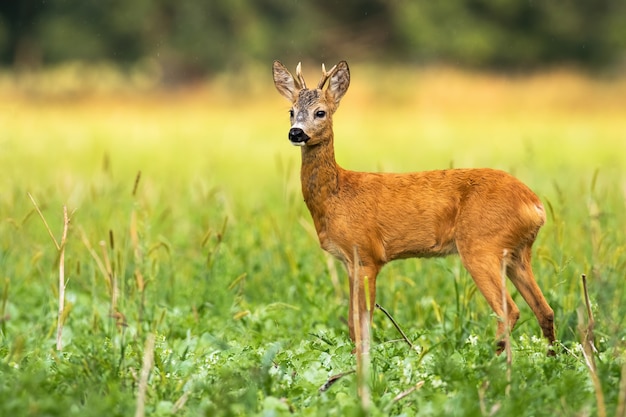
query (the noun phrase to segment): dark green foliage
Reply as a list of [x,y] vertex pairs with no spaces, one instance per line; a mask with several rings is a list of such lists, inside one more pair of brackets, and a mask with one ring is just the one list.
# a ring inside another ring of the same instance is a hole
[[527,69],[550,65],[575,64],[590,68],[600,68],[621,63],[626,45],[626,5],[618,0],[552,2],[511,0],[497,1],[475,0],[464,2],[400,1],[390,2],[378,0],[337,2],[325,0],[316,2],[271,0],[253,1],[214,0],[210,1],[141,0],[129,1],[68,0],[47,2],[23,0],[19,2],[2,2],[0,10],[0,63],[22,67],[34,67],[70,60],[107,61],[125,65],[155,61],[162,67],[166,81],[177,81],[225,69],[235,71],[247,65],[279,58],[288,62],[309,58],[324,61],[339,59],[379,59],[403,62],[440,62],[474,67]]

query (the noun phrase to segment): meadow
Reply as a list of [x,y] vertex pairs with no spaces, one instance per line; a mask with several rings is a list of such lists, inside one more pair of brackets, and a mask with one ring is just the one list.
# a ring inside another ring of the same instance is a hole
[[[626,79],[597,79],[566,71],[514,76],[462,72],[447,68],[383,68],[352,64],[352,85],[334,118],[337,161],[346,169],[399,172],[454,167],[494,167],[514,173],[540,196],[548,210],[548,220],[535,243],[533,264],[538,282],[556,314],[557,357],[548,357],[536,320],[522,298],[509,286],[522,317],[512,333],[512,361],[494,354],[495,317],[457,258],[399,261],[386,266],[378,278],[378,301],[393,317],[415,347],[408,347],[390,320],[378,310],[374,316],[370,379],[371,403],[365,407],[356,394],[355,358],[347,327],[347,278],[341,266],[321,251],[299,189],[299,151],[287,142],[289,104],[273,90],[270,70],[169,90],[112,82],[97,75],[83,83],[58,77],[21,80],[5,73],[0,79],[0,396],[1,416],[286,416],[290,415],[499,416],[624,416],[626,404],[626,116]],[[582,341],[589,322],[580,275],[586,274],[597,350],[585,359]],[[60,346],[57,341],[60,263],[64,266],[65,293]],[[317,78],[318,66],[304,65],[305,77]],[[64,205],[70,221],[63,246]]]

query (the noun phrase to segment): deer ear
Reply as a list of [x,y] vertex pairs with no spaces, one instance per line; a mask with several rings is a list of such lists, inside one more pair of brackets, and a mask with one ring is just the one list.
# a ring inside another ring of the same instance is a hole
[[350,82],[350,74],[347,62],[345,61],[340,61],[334,69],[330,78],[327,93],[334,102],[338,106],[340,101],[345,94],[349,86]]
[[273,64],[273,77],[275,86],[279,93],[286,98],[291,102],[295,101],[296,94],[299,89],[296,82],[290,72],[286,68],[283,64],[276,60]]

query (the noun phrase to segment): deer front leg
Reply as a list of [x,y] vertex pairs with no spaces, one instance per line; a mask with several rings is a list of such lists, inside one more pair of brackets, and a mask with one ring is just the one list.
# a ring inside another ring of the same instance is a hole
[[368,325],[372,322],[375,305],[376,291],[376,278],[380,268],[372,265],[359,265],[356,269],[352,263],[346,263],[349,273],[349,280],[350,296],[348,321],[350,337],[357,346],[360,346],[362,333],[361,328],[356,328],[355,324],[358,320],[361,326],[369,320]]

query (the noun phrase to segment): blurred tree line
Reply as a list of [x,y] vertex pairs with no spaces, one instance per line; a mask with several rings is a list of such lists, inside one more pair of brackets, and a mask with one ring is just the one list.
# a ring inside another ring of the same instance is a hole
[[462,66],[502,69],[531,69],[549,65],[574,65],[591,69],[602,69],[622,65],[626,60],[626,0],[476,0],[454,1],[409,0],[207,0],[0,0],[0,65],[17,69],[37,68],[69,60],[110,62],[127,67],[148,60],[156,63],[172,78],[184,79],[224,70],[233,70],[254,62],[267,62],[276,58],[289,62],[302,59],[335,60],[340,58],[415,63],[439,62]]

